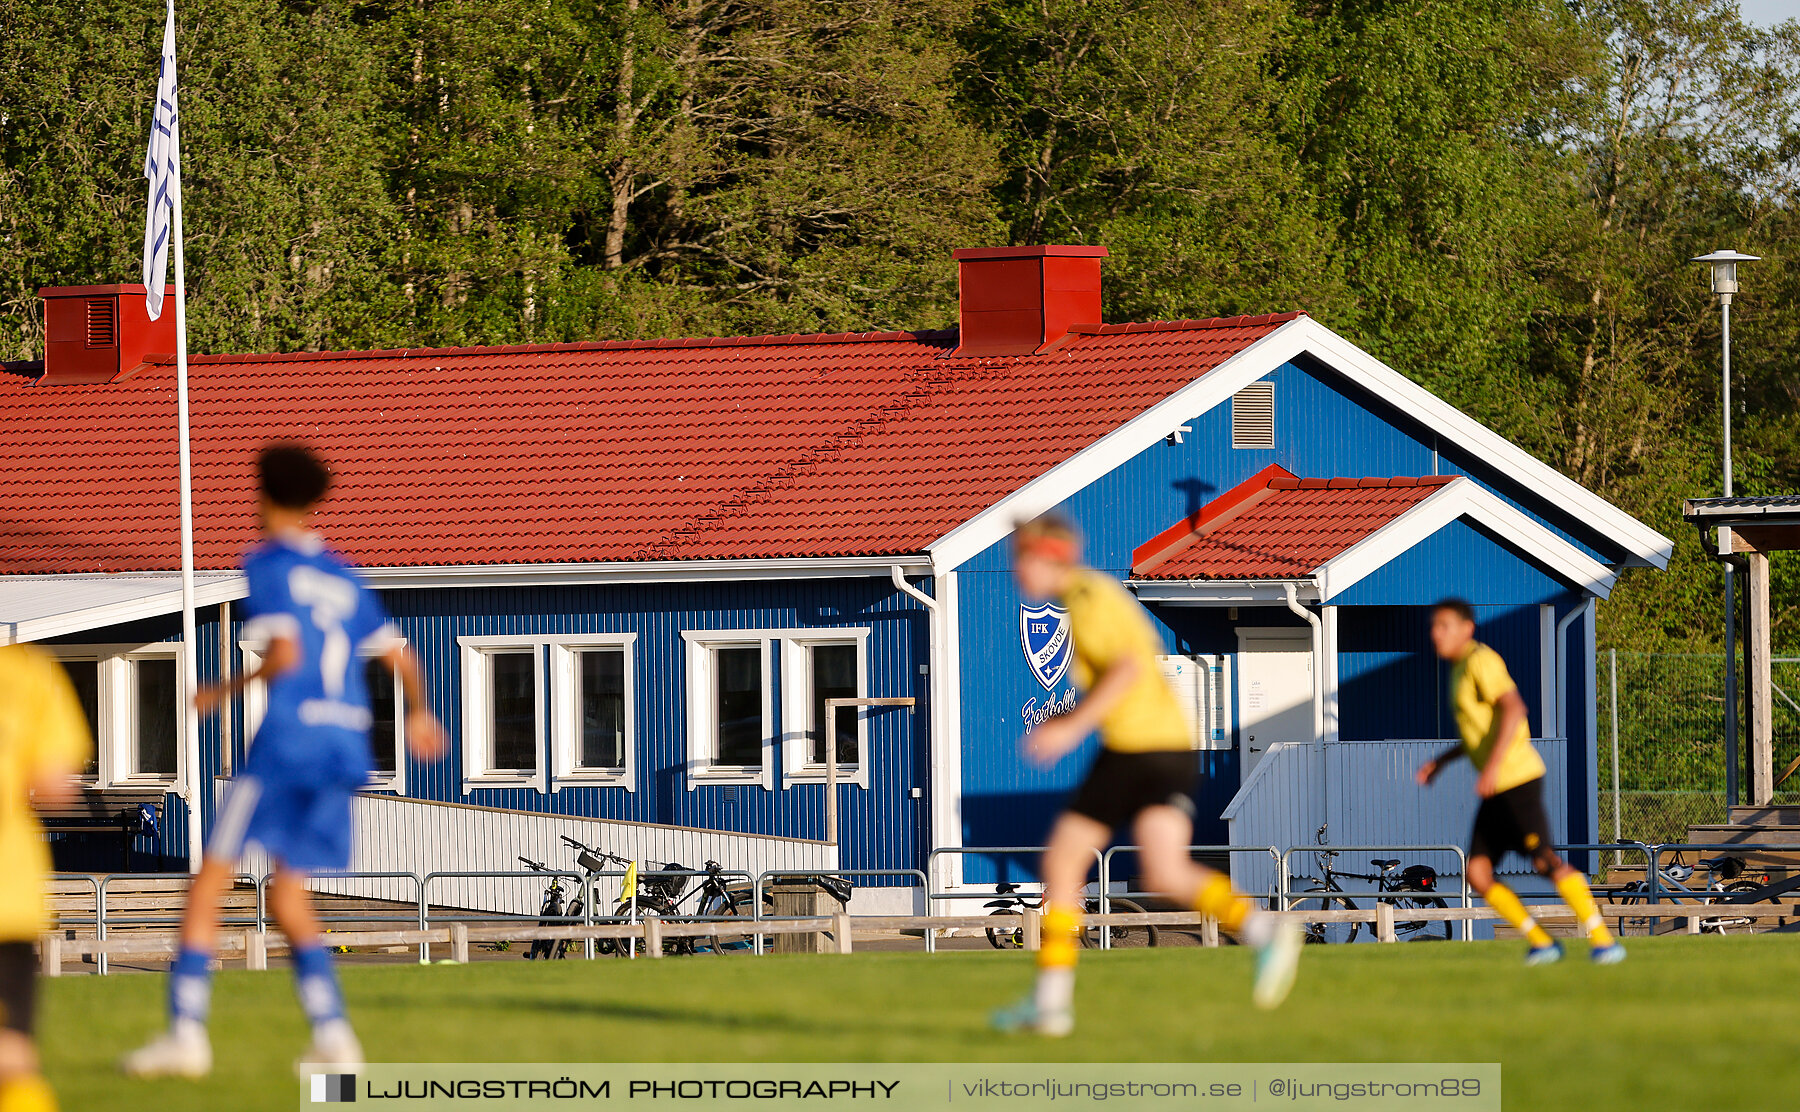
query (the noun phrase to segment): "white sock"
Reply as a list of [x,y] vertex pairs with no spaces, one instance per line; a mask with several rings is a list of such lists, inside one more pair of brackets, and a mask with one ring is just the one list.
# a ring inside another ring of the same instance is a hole
[[354,1039],[354,1032],[346,1019],[339,1017],[316,1023],[312,1029],[313,1040],[317,1043],[321,1043]]
[[1074,968],[1047,968],[1039,971],[1035,987],[1034,1002],[1039,1014],[1048,1014],[1068,1011],[1071,1007],[1074,982]]
[[1253,947],[1260,947],[1266,945],[1273,939],[1276,923],[1273,917],[1260,912],[1252,912],[1247,918],[1239,933],[1240,941]]
[[207,1041],[207,1030],[204,1023],[190,1018],[176,1018],[171,1021],[170,1032],[176,1039],[183,1041],[197,1040],[202,1042]]

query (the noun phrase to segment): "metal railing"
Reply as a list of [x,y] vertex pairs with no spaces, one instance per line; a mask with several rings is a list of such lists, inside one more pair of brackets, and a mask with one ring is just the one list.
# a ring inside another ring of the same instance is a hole
[[[1292,911],[1295,897],[1320,898],[1326,895],[1354,899],[1373,899],[1379,902],[1400,897],[1403,893],[1382,891],[1377,888],[1325,889],[1325,877],[1314,877],[1309,874],[1299,874],[1304,878],[1317,881],[1321,887],[1296,894],[1291,887],[1294,877],[1290,864],[1293,855],[1299,853],[1369,853],[1374,852],[1389,853],[1452,852],[1457,856],[1459,890],[1457,894],[1458,906],[1465,909],[1472,907],[1470,888],[1467,879],[1467,854],[1460,845],[1444,844],[1390,845],[1371,844],[1325,845],[1313,844],[1290,846],[1281,853],[1278,868],[1281,911]],[[1463,920],[1463,941],[1473,941],[1473,933],[1469,921]],[[1429,919],[1414,915],[1414,909],[1407,909],[1408,919]]]
[[[595,940],[664,938],[717,935],[720,922],[742,923],[756,953],[765,953],[765,935],[813,931],[834,932],[855,922],[871,929],[921,930],[925,951],[935,952],[938,931],[986,924],[992,916],[961,916],[939,909],[945,901],[997,898],[994,887],[965,885],[953,890],[934,889],[930,880],[939,857],[1041,854],[1043,846],[947,847],[931,851],[925,869],[780,869],[753,875],[745,871],[639,870],[638,878],[718,876],[747,884],[752,906],[749,923],[740,915],[705,914],[703,907],[669,918],[643,914],[635,891],[620,894],[627,913],[596,915],[595,897],[603,881],[625,879],[627,871],[523,870],[329,873],[316,880],[412,880],[416,902],[387,900],[406,910],[326,913],[321,922],[408,924],[409,931],[338,931],[328,944],[350,946],[401,936],[426,958],[432,943],[508,938],[566,938],[584,943],[585,956],[594,957]],[[1390,901],[1406,893],[1359,888],[1330,891],[1332,897],[1374,901],[1371,907],[1295,911],[1294,902],[1322,894],[1296,891],[1293,855],[1325,851],[1392,854],[1455,853],[1459,866],[1456,908],[1403,908],[1406,920],[1461,922],[1463,939],[1473,938],[1473,923],[1496,918],[1488,909],[1476,907],[1467,879],[1467,854],[1459,845],[1292,845],[1283,850],[1264,845],[1190,846],[1189,852],[1271,854],[1278,884],[1274,893],[1247,893],[1254,898],[1274,900],[1281,914],[1308,922],[1382,922],[1384,909],[1390,930],[1394,913]],[[1719,912],[1720,893],[1705,888],[1673,891],[1662,882],[1667,854],[1735,855],[1800,852],[1800,843],[1570,843],[1553,846],[1558,852],[1629,853],[1644,858],[1645,884],[1628,895],[1635,903],[1603,902],[1605,914],[1688,920],[1691,931]],[[92,893],[92,910],[59,915],[59,927],[93,927],[92,944],[53,935],[56,953],[92,954],[98,974],[108,972],[108,953],[163,953],[156,948],[177,935],[139,932],[115,941],[112,930],[175,924],[174,907],[151,914],[114,914],[108,899],[158,895],[117,891],[143,881],[192,880],[186,873],[107,874],[57,873],[48,878],[55,884],[85,883]],[[765,916],[762,903],[771,881],[822,876],[906,878],[924,892],[925,915]],[[544,883],[555,876],[573,881],[583,900],[579,915],[546,916],[540,912],[487,912],[432,906],[432,885],[455,879],[496,879]],[[1155,895],[1126,889],[1115,890],[1115,857],[1140,847],[1116,846],[1096,855],[1100,922],[1151,925],[1204,924],[1204,918],[1190,912],[1115,913],[1110,900]],[[227,949],[263,952],[270,923],[267,894],[272,875],[236,874],[231,878],[254,889],[254,912],[223,915],[220,925],[244,927],[259,939],[221,938]],[[1754,921],[1796,918],[1792,905],[1734,904],[1729,915]],[[1533,910],[1539,919],[1562,916],[1564,909],[1547,904]],[[1037,908],[1021,907],[1017,919],[1035,928]],[[1103,949],[1112,932],[1101,931]]]
[[[762,914],[764,882],[771,878],[788,878],[798,880],[827,876],[846,878],[861,876],[872,877],[906,877],[916,879],[920,888],[929,896],[930,888],[926,872],[919,869],[846,869],[814,870],[785,869],[764,871],[755,878],[752,885],[753,919],[758,922],[777,922],[802,918],[816,918],[816,916],[775,916]],[[935,949],[931,930],[924,931],[924,949],[932,953]],[[757,932],[753,939],[753,949],[756,954],[763,954],[763,935]]]

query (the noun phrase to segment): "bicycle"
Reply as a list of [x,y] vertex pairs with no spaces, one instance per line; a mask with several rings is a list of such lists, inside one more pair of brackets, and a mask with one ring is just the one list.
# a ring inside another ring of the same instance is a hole
[[[1315,855],[1324,878],[1305,876],[1297,878],[1316,882],[1306,891],[1309,897],[1295,905],[1301,910],[1318,911],[1358,910],[1358,904],[1342,893],[1339,878],[1373,882],[1381,895],[1376,898],[1396,908],[1395,935],[1408,941],[1449,940],[1451,928],[1448,921],[1438,921],[1435,928],[1431,920],[1402,919],[1400,913],[1406,910],[1448,907],[1446,901],[1435,895],[1439,880],[1434,868],[1419,863],[1402,868],[1400,859],[1370,859],[1379,872],[1368,874],[1337,870],[1333,864],[1341,851],[1321,848]],[[1363,924],[1356,922],[1315,922],[1306,925],[1305,942],[1312,944],[1354,942]],[[1315,837],[1322,847],[1327,827],[1321,825]]]
[[[586,874],[582,891],[592,891],[598,875],[616,867],[626,873],[611,919],[634,921],[647,914],[667,920],[676,917],[676,903],[687,883],[686,868],[679,863],[658,864],[646,862],[652,869],[640,870],[636,862],[583,843],[567,835],[560,835],[564,844],[575,851],[577,864]],[[599,939],[596,944],[598,953],[621,956],[644,952],[642,940],[618,939]],[[693,939],[679,938],[664,941],[664,953],[674,954],[693,953]],[[579,895],[571,902],[567,915],[581,916],[583,903]],[[646,872],[673,873],[678,875],[645,875]]]
[[[735,917],[752,918],[752,897],[746,887],[733,888],[724,881],[722,866],[716,861],[708,860],[703,867],[705,874],[700,883],[686,896],[673,900],[672,909],[688,921],[707,920]],[[710,952],[715,953],[752,948],[751,936],[746,933],[733,933],[727,936],[716,930],[710,937],[710,947],[702,944],[709,940],[700,938],[686,938],[675,940],[678,944],[677,952],[688,953]],[[683,912],[681,907],[690,898],[695,902],[692,910]]]
[[[1685,863],[1685,854],[1677,851],[1674,860],[1657,868],[1657,880],[1663,895],[1678,903],[1695,900],[1705,907],[1733,894],[1758,891],[1768,880],[1764,876],[1762,884],[1748,880],[1738,880],[1748,864],[1743,857],[1726,854],[1700,859],[1693,866]],[[1729,915],[1700,919],[1699,933],[1725,934],[1728,928],[1752,926],[1754,920]],[[1650,885],[1648,880],[1630,881],[1619,889],[1618,903],[1650,905]],[[1650,934],[1658,916],[1620,916],[1619,933],[1623,935],[1634,929]],[[1704,888],[1697,890],[1688,887],[1688,882],[1700,871],[1707,873]],[[1646,851],[1653,848],[1642,842],[1625,841],[1618,844]]]
[[[1035,903],[1019,893],[1020,885],[1004,882],[996,885],[996,891],[1002,898],[987,902],[983,906],[994,909],[989,916],[1010,916],[1019,914],[1025,909],[1042,910],[1043,898],[1040,893]],[[1158,931],[1154,925],[1113,925],[1108,928],[1111,948],[1154,947],[1158,945]],[[989,944],[996,949],[1018,949],[1024,946],[1023,926],[1005,927],[993,926],[984,929]],[[1144,913],[1145,909],[1134,900],[1114,896],[1108,902],[1113,913]],[[1083,948],[1098,948],[1101,943],[1100,927],[1089,925],[1083,927],[1078,937]],[[1087,897],[1084,902],[1084,913],[1088,916],[1101,914],[1101,901],[1096,897]]]
[[[552,873],[539,912],[538,926],[567,925],[572,919],[579,919],[581,903],[578,895],[570,909],[565,908],[563,878],[545,864],[520,856],[516,859],[532,871]],[[566,958],[570,940],[536,939],[522,956],[527,960],[545,960]]]

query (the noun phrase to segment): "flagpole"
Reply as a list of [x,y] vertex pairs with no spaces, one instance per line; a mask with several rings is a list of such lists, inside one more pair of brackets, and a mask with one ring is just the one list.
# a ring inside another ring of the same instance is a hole
[[[193,700],[198,683],[192,500],[188,384],[188,354],[185,303],[185,280],[182,214],[182,190],[177,186],[172,195],[172,238],[173,242],[177,357],[177,395],[179,458],[182,634],[182,708],[185,767],[184,799],[188,816],[187,842],[190,872],[199,872],[203,839],[201,816],[201,774],[198,713]],[[176,163],[179,167],[179,126],[172,137]]]

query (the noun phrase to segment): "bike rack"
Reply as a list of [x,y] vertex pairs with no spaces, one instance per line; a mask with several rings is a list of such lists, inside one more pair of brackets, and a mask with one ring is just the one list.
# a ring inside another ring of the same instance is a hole
[[[425,874],[420,880],[418,919],[419,930],[427,930],[433,922],[455,923],[484,922],[545,922],[592,925],[590,900],[584,899],[582,916],[544,916],[540,914],[512,914],[486,913],[450,915],[431,915],[428,894],[430,884],[436,879],[518,879],[564,877],[572,879],[577,887],[583,887],[586,874],[570,870],[541,870],[506,870],[436,871]],[[592,958],[592,940],[585,943],[586,956]],[[617,876],[625,876],[622,870]]]
[[[929,898],[929,882],[924,869],[841,869],[819,870],[784,869],[763,871],[752,882],[753,910],[753,922],[776,922],[816,918],[816,916],[765,916],[761,914],[764,882],[770,878],[789,877],[802,879],[821,876],[853,877],[858,876],[907,877],[916,879]],[[753,952],[759,956],[764,952],[763,935],[758,931],[753,937]],[[924,931],[925,952],[934,952],[932,932],[928,929]]]
[[[1458,859],[1459,900],[1461,908],[1473,907],[1467,876],[1467,855],[1462,846],[1446,843],[1401,845],[1315,844],[1290,846],[1281,853],[1278,870],[1281,910],[1289,911],[1296,896],[1291,887],[1293,876],[1289,865],[1292,854],[1328,852],[1346,853],[1387,852],[1413,853],[1424,852],[1452,852]],[[1377,890],[1340,890],[1331,894],[1349,898],[1380,899],[1396,894]],[[1462,920],[1462,941],[1472,941],[1474,936],[1470,921]]]
[[[1115,896],[1128,899],[1160,896],[1160,893],[1127,889],[1116,893],[1111,891],[1111,869],[1114,856],[1120,852],[1142,853],[1142,847],[1133,845],[1119,845],[1108,848],[1101,856],[1099,872],[1099,901],[1102,914],[1111,914],[1111,899]],[[1190,855],[1197,852],[1217,853],[1224,852],[1269,853],[1279,876],[1281,855],[1273,845],[1191,845],[1185,848]],[[1245,896],[1267,902],[1278,897],[1276,892],[1245,893]],[[1100,949],[1111,949],[1111,932],[1107,930],[1100,933]]]

